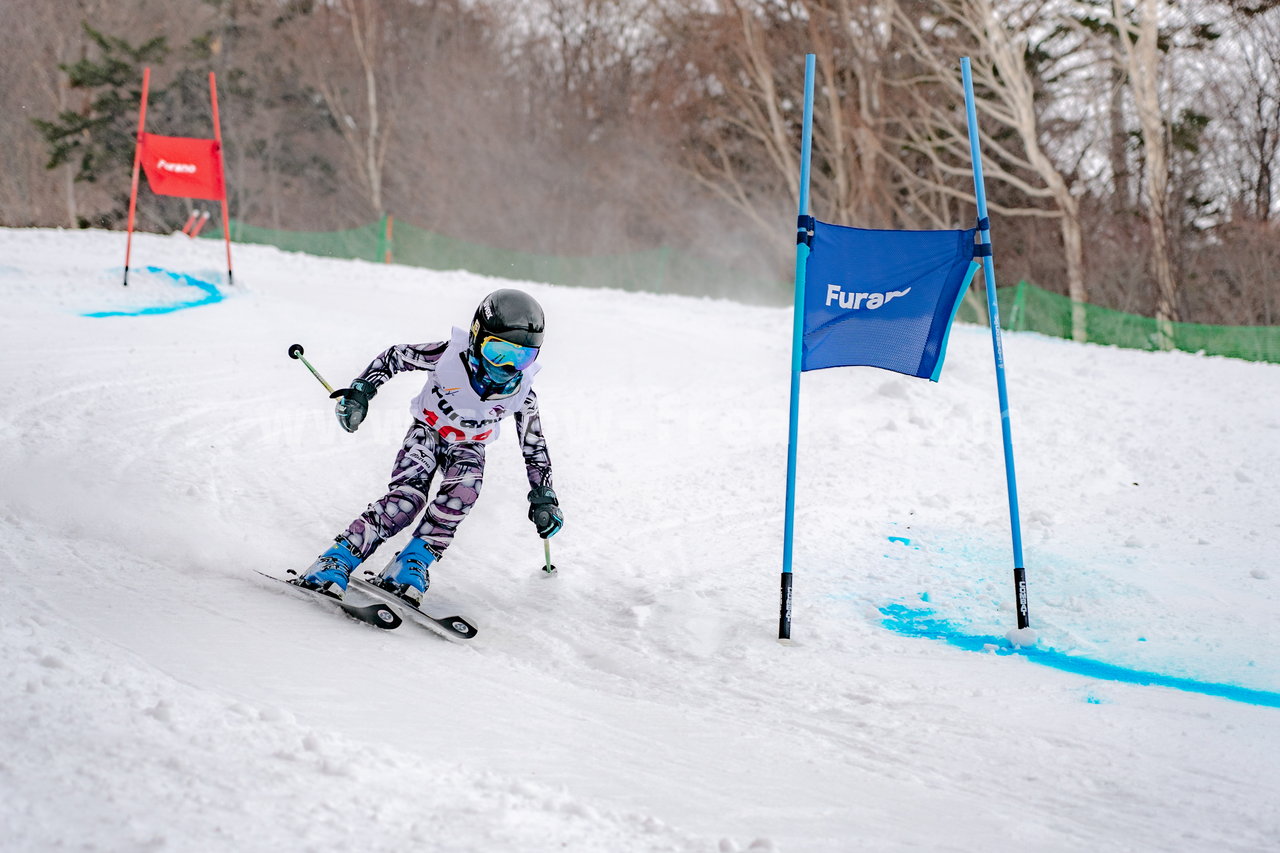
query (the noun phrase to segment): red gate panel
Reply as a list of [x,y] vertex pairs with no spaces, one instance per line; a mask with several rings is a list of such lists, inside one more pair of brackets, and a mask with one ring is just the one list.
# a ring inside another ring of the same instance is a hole
[[211,200],[225,200],[225,189],[220,159],[220,146],[215,139],[172,137],[143,133],[142,137],[141,154],[142,165],[151,189],[155,194]]

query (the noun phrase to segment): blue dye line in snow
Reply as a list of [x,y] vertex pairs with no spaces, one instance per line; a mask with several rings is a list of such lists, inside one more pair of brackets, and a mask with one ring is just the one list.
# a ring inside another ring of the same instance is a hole
[[181,310],[216,303],[225,298],[215,284],[201,280],[185,274],[172,272],[159,267],[149,266],[145,268],[148,272],[165,275],[178,284],[193,287],[203,292],[204,296],[195,300],[168,305],[148,307],[138,309],[105,311],[87,313],[81,316],[96,318],[124,316],[138,316],[170,313]]
[[883,626],[905,636],[939,640],[968,651],[993,653],[1001,655],[1020,655],[1035,663],[1093,678],[1142,685],[1154,685],[1229,699],[1238,702],[1280,709],[1280,693],[1135,670],[1086,658],[1049,648],[1012,648],[1004,637],[968,635],[927,608],[912,608],[897,603],[878,608],[884,617]]

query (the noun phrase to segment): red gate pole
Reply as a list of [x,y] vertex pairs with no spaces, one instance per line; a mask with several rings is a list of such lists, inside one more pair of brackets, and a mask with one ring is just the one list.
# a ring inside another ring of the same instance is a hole
[[193,239],[197,237],[207,223],[210,217],[209,211],[205,210],[197,217],[195,226],[191,230],[189,236]]
[[123,285],[127,286],[130,266],[131,244],[135,218],[136,202],[139,183],[140,158],[145,126],[145,120],[148,97],[150,68],[146,66],[144,70],[140,103],[140,115],[135,147],[135,154],[133,166],[130,202],[128,214],[126,251]]
[[228,211],[224,160],[217,99],[215,73],[210,71],[209,78],[213,121],[218,152],[219,166],[222,182],[221,208],[225,242],[228,273],[228,285],[233,284],[230,231],[230,223]]

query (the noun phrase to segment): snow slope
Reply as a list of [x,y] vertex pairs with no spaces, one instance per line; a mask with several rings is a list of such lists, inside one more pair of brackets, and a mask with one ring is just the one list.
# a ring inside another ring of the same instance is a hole
[[[442,339],[498,282],[476,276],[295,256],[266,247],[236,246],[237,284],[215,301],[162,270],[217,282],[222,247],[142,234],[129,289],[118,287],[124,237],[112,233],[0,229],[0,372],[6,392],[0,434],[0,740],[0,848],[6,850],[406,851],[1275,850],[1280,842],[1280,620],[1280,367],[1177,353],[1138,353],[1011,333],[1005,337],[1032,612],[1042,649],[1064,660],[1111,665],[1102,679],[1041,665],[1034,655],[1000,653],[998,638],[1013,625],[1008,521],[989,333],[957,326],[939,385],[863,368],[805,374],[801,433],[794,647],[775,642],[786,432],[790,312],[714,301],[527,285],[548,311],[549,335],[538,389],[567,526],[552,542],[559,577],[540,577],[541,546],[525,516],[523,467],[510,435],[491,448],[484,496],[434,575],[431,596],[455,605],[481,628],[473,646],[452,645],[411,624],[386,633],[343,619],[254,572],[304,567],[383,487],[420,381],[401,375],[383,389],[358,434],[342,433],[323,390],[285,350],[297,341],[332,384],[345,383],[388,344]],[[1184,689],[1139,684],[1142,672],[1179,679]],[[1248,689],[1234,700],[1197,691],[1198,685]],[[208,303],[166,313],[126,314],[194,302]]]

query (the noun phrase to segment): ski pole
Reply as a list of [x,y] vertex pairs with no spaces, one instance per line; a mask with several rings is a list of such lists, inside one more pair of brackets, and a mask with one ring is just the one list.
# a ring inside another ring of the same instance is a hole
[[304,350],[301,344],[295,344],[290,346],[288,353],[291,358],[301,361],[313,375],[325,388],[331,395],[335,393],[333,388],[318,372],[303,355]]
[[544,539],[544,548],[545,564],[542,570],[549,576],[557,573],[557,569],[551,562],[549,539]]
[[193,239],[196,238],[210,219],[210,215],[208,211],[203,211],[191,230],[188,236]]

